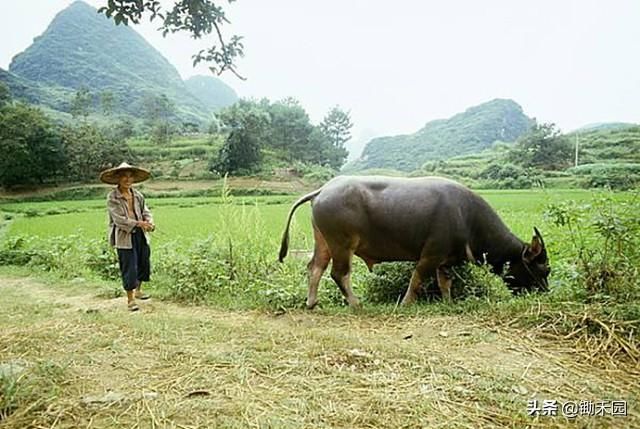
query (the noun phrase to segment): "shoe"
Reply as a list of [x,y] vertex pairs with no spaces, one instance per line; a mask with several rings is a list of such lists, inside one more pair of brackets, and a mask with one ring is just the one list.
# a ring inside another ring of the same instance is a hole
[[150,299],[151,297],[150,295],[142,293],[138,294],[136,294],[135,297],[136,299],[145,300]]
[[134,312],[139,310],[139,308],[135,301],[131,301],[133,302],[129,302],[127,306],[129,311]]

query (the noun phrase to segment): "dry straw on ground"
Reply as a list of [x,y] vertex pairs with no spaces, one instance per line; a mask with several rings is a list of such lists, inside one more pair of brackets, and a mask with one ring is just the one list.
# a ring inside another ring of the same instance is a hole
[[[381,428],[576,427],[576,423],[560,417],[528,417],[526,410],[528,399],[586,400],[619,399],[629,401],[629,417],[577,417],[579,427],[639,427],[638,401],[640,373],[630,360],[622,360],[616,365],[602,365],[598,359],[584,360],[583,355],[595,351],[587,346],[578,354],[574,345],[582,330],[567,338],[545,336],[534,330],[524,330],[502,323],[494,325],[468,316],[440,317],[352,314],[332,315],[321,312],[294,312],[277,316],[253,312],[234,312],[157,302],[144,303],[139,314],[127,313],[122,299],[106,300],[77,289],[60,290],[28,279],[1,278],[3,299],[0,305],[0,354],[2,361],[22,361],[26,365],[22,381],[27,396],[0,425],[7,428],[91,428],[124,427],[152,428],[267,427],[281,428],[334,427]],[[613,336],[608,348],[617,341]]]

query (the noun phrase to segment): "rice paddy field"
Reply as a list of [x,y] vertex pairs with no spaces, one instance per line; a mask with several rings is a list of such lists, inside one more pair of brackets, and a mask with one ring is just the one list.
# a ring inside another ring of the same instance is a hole
[[276,261],[286,216],[297,195],[246,197],[147,198],[158,229],[152,234],[152,281],[146,289],[154,297],[136,313],[127,312],[112,251],[107,247],[105,200],[28,202],[3,202],[0,211],[0,428],[44,427],[301,428],[314,427],[410,428],[531,427],[640,427],[640,357],[638,337],[640,318],[637,253],[637,193],[576,190],[480,191],[516,235],[530,240],[535,225],[543,234],[552,263],[551,293],[497,299],[490,295],[460,299],[451,305],[429,300],[408,308],[373,300],[372,285],[391,281],[381,272],[368,273],[362,261],[354,262],[354,290],[365,304],[358,312],[347,308],[327,274],[321,284],[320,307],[312,312],[302,309],[306,292],[305,268],[312,245],[309,205],[298,208],[293,226],[290,255],[283,265]]
[[[200,240],[210,235],[216,235],[225,222],[235,222],[239,228],[235,231],[241,235],[245,229],[243,220],[259,223],[264,235],[271,237],[275,255],[290,206],[296,200],[297,196],[269,196],[265,197],[239,197],[226,200],[220,197],[170,198],[146,199],[159,229],[154,241],[158,243],[175,240],[186,241]],[[5,237],[24,235],[41,238],[80,234],[88,238],[101,238],[106,230],[106,202],[99,200],[83,201],[56,201],[0,204],[0,211],[17,215],[5,229]],[[544,217],[544,210],[549,204],[569,201],[588,202],[602,195],[603,191],[572,190],[524,191],[520,190],[490,191],[479,192],[497,211],[510,228],[518,235],[524,238],[531,234],[534,224],[544,231],[552,228]],[[308,203],[295,213],[299,230],[298,238],[302,240],[310,234],[310,214]],[[631,193],[610,194],[617,201],[625,201],[635,196]],[[553,235],[545,234],[548,238],[549,244],[554,243]],[[242,217],[240,221],[234,219],[238,214]]]

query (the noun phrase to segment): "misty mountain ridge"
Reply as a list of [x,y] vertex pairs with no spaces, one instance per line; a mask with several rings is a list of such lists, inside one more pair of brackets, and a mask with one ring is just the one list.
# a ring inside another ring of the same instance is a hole
[[213,76],[196,75],[189,78],[184,82],[189,91],[205,105],[212,110],[218,110],[234,103],[239,99],[238,95],[232,88],[225,84],[219,79]]
[[214,77],[202,79],[198,96],[191,93],[175,68],[141,36],[131,28],[123,25],[116,26],[113,21],[98,13],[96,9],[81,1],[77,1],[57,14],[43,34],[35,38],[33,44],[13,58],[8,71],[0,71],[0,81],[4,81],[10,88],[14,97],[36,104],[42,104],[58,110],[68,111],[71,99],[77,90],[85,86],[96,98],[101,92],[108,91],[114,95],[114,112],[139,117],[144,99],[151,96],[166,95],[175,105],[178,117],[184,121],[204,122],[210,120],[211,113],[236,101],[235,91]]
[[513,142],[533,125],[533,120],[524,114],[521,106],[511,99],[495,99],[494,100],[469,108],[463,112],[455,115],[448,119],[439,119],[428,122],[424,127],[413,134],[374,138],[366,145],[360,158],[349,166],[349,170],[355,171],[380,168],[393,169],[408,172],[420,168],[426,161],[444,159],[466,154],[479,152],[489,147],[496,141]]
[[636,127],[639,125],[636,123],[620,122],[598,122],[585,125],[574,130],[569,133],[582,133],[595,131],[610,130],[623,130],[629,128]]

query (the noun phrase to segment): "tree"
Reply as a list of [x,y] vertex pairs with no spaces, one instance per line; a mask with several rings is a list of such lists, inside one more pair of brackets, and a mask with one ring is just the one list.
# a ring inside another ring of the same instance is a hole
[[125,160],[133,162],[132,156],[129,149],[123,141],[113,136],[108,136],[105,132],[90,124],[81,124],[77,126],[63,128],[62,134],[63,145],[66,156],[66,179],[79,181],[96,179],[100,171],[111,166],[117,165]]
[[241,100],[241,101],[218,113],[218,117],[229,134],[217,157],[210,164],[210,169],[222,173],[249,173],[259,169],[262,159],[262,141],[267,131],[270,119],[268,113],[254,102]]
[[73,100],[72,99],[71,113],[74,118],[81,116],[86,119],[89,114],[92,103],[92,96],[88,88],[84,86],[77,90]]
[[21,185],[40,184],[56,179],[64,169],[65,159],[62,144],[60,137],[42,111],[21,103],[13,105],[6,105],[0,109],[0,161],[0,186],[9,188]]
[[114,106],[115,102],[115,97],[113,92],[109,90],[105,90],[100,93],[100,103],[102,111],[105,116],[110,116],[113,111]]
[[311,123],[308,115],[298,101],[292,98],[287,98],[269,105],[263,99],[262,106],[266,105],[271,119],[269,131],[266,137],[266,141],[269,146],[279,150],[291,160],[295,159],[310,162],[315,155],[311,146],[311,142],[310,137],[314,129]]
[[350,131],[353,126],[349,113],[342,110],[337,106],[335,106],[328,113],[320,124],[320,128],[323,133],[329,140],[334,147],[339,148],[344,148],[344,144],[351,138],[351,133]]
[[124,142],[135,134],[135,125],[131,118],[127,116],[120,118],[117,122],[113,121],[109,122],[106,126],[101,129],[102,134],[108,139],[120,142]]
[[555,124],[549,123],[537,124],[536,122],[528,132],[519,137],[509,155],[508,158],[512,161],[525,167],[532,167],[550,170],[560,169],[567,167],[571,164],[573,151],[571,144],[567,137],[561,134],[556,128]]
[[220,1],[202,0],[177,0],[173,2],[173,7],[167,11],[163,10],[159,0],[108,0],[107,5],[98,9],[98,13],[104,13],[107,17],[113,18],[116,24],[128,25],[129,21],[137,25],[142,19],[148,16],[150,21],[159,18],[162,22],[159,30],[163,31],[163,36],[180,31],[188,31],[194,39],[199,39],[212,33],[217,37],[218,45],[214,45],[207,50],[203,50],[192,56],[194,65],[202,61],[215,63],[209,70],[219,75],[224,71],[229,70],[241,79],[245,80],[236,70],[235,60],[244,55],[243,46],[241,37],[233,36],[227,40],[223,37],[222,30],[223,25],[230,23],[226,17],[224,10],[219,5]]
[[143,100],[143,115],[146,124],[151,130],[151,137],[154,142],[158,144],[165,144],[169,142],[173,133],[173,127],[171,122],[174,118],[176,114],[175,104],[165,95],[147,94]]
[[9,89],[4,83],[0,82],[0,108],[10,103],[12,98],[11,94]]
[[342,110],[337,106],[334,106],[320,124],[320,129],[323,134],[328,140],[331,145],[333,150],[329,150],[327,154],[327,160],[332,167],[336,168],[340,168],[346,160],[348,153],[345,147],[345,143],[351,139],[351,133],[350,131],[353,126],[349,113]]
[[259,169],[262,159],[261,148],[258,140],[245,130],[239,129],[231,132],[220,150],[217,160],[212,169],[221,173],[232,173],[248,174]]

